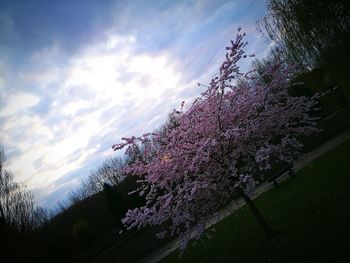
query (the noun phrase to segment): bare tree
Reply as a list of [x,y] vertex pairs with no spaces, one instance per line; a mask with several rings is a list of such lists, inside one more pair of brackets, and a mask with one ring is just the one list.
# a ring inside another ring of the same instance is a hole
[[32,193],[33,192],[28,191],[24,185],[14,181],[14,177],[12,173],[4,169],[4,163],[6,160],[6,156],[2,145],[0,145],[0,222],[3,226],[11,229],[18,233],[25,234],[31,232],[36,224],[35,211],[37,208],[36,202]]
[[35,219],[33,223],[34,228],[37,228],[43,225],[47,224],[52,217],[52,212],[49,210],[45,208],[41,207],[37,207],[34,212],[34,217]]
[[313,67],[322,61],[322,56],[329,48],[338,46],[343,43],[345,35],[348,34],[350,27],[350,6],[349,1],[339,0],[330,0],[326,1],[312,0],[269,0],[267,3],[267,14],[257,24],[258,30],[264,33],[270,39],[282,46],[287,52],[288,58],[295,62],[301,63],[307,67]]
[[91,171],[87,179],[83,181],[79,190],[71,192],[69,199],[72,203],[77,201],[93,195],[103,190],[104,188],[104,184],[107,183],[113,186],[119,184],[124,178],[124,174],[123,169],[127,163],[126,159],[117,156],[109,159],[104,162],[95,170]]
[[72,190],[68,195],[68,200],[70,205],[74,205],[78,203],[86,197],[83,193],[84,192],[80,189],[76,190]]

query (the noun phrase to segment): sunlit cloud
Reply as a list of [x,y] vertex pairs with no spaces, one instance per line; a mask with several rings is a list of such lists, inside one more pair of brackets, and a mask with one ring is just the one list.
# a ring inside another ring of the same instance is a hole
[[[36,40],[32,39],[25,26],[21,29],[10,13],[0,16],[0,23],[4,20],[7,37],[6,41],[0,43],[0,123],[1,139],[9,153],[9,159],[5,166],[15,174],[16,179],[27,184],[29,188],[34,190],[41,204],[51,207],[58,199],[64,199],[68,191],[79,186],[80,181],[105,158],[113,156],[111,146],[124,136],[141,134],[158,128],[173,109],[179,106],[182,100],[190,101],[202,91],[202,87],[196,86],[197,81],[207,83],[217,72],[217,67],[225,52],[224,47],[232,36],[236,27],[245,23],[250,35],[248,40],[253,49],[262,54],[268,47],[253,29],[262,7],[254,9],[256,5],[251,1],[239,6],[238,2],[224,1],[195,1],[191,4],[183,1],[159,5],[140,6],[133,3],[127,3],[117,8],[117,1],[107,8],[114,10],[106,13],[113,14],[105,18],[101,15],[82,35],[78,35],[79,30],[75,28],[55,28],[51,30],[50,25],[41,25],[48,38],[42,35]],[[249,14],[244,16],[240,13],[239,8],[252,10]],[[16,41],[16,45],[9,45],[9,41]],[[24,45],[21,41],[27,40],[29,45]],[[96,14],[86,11],[90,15]]]
[[15,114],[26,109],[30,108],[38,103],[40,99],[39,97],[28,93],[21,92],[10,96],[7,100],[7,102],[4,108],[0,111],[0,116],[7,116]]
[[[176,89],[181,75],[169,62],[166,54],[155,56],[144,54],[134,54],[131,48],[136,39],[132,37],[121,38],[114,36],[94,46],[90,46],[72,58],[62,67],[49,68],[45,71],[36,73],[32,71],[21,73],[22,79],[32,84],[40,85],[40,90],[52,90],[51,84],[55,83],[54,91],[48,98],[49,110],[45,116],[39,117],[34,114],[28,115],[24,113],[21,117],[6,122],[3,128],[7,139],[11,140],[19,128],[29,128],[28,133],[18,139],[17,143],[20,153],[16,158],[8,163],[8,168],[16,174],[18,179],[26,182],[30,187],[39,188],[52,184],[63,175],[79,169],[87,158],[95,153],[97,149],[90,145],[93,137],[98,138],[99,134],[106,135],[112,126],[119,127],[120,133],[110,134],[112,140],[116,140],[131,129],[126,122],[128,118],[147,121],[147,115],[160,101],[164,101],[167,91]],[[1,116],[8,116],[37,105],[40,97],[24,93],[19,93],[9,97],[7,106],[0,112]],[[49,58],[54,59],[57,55],[52,55],[48,50],[57,53],[55,48],[39,52],[45,63],[50,63]],[[173,105],[168,104],[162,113],[165,117]],[[132,127],[131,131],[138,132],[141,127]],[[107,111],[115,113],[109,116],[103,115]],[[155,116],[149,116],[153,119],[159,119],[157,111]],[[151,128],[145,122],[144,127]],[[73,153],[77,153],[77,157],[73,158]],[[31,136],[35,136],[32,140],[28,140]],[[32,57],[39,57],[36,53]],[[151,125],[156,121],[151,120]]]

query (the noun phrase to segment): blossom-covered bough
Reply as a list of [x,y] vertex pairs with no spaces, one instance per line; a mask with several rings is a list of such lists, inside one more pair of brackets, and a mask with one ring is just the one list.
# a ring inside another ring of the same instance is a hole
[[[127,173],[139,176],[140,187],[134,191],[146,197],[146,205],[128,211],[123,221],[127,228],[140,227],[165,223],[169,228],[167,232],[163,232],[158,235],[179,235],[181,242],[180,249],[185,249],[190,238],[199,238],[205,229],[206,221],[236,194],[241,195],[269,237],[273,237],[273,232],[253,204],[248,195],[255,187],[261,171],[270,169],[271,163],[277,161],[292,162],[300,151],[302,145],[298,139],[302,135],[309,135],[317,130],[312,113],[318,99],[317,95],[310,97],[293,97],[287,94],[294,67],[289,66],[276,57],[267,70],[270,81],[267,83],[258,78],[251,77],[253,72],[241,73],[237,63],[241,58],[247,57],[243,49],[246,44],[243,40],[244,36],[239,29],[236,37],[227,48],[226,58],[219,70],[218,76],[213,78],[206,91],[185,110],[183,102],[179,111],[174,111],[168,124],[161,132],[145,134],[140,137],[123,138],[123,142],[113,146],[114,151],[127,147],[126,154],[133,157],[133,163],[126,168]],[[239,77],[240,81],[234,81]]]

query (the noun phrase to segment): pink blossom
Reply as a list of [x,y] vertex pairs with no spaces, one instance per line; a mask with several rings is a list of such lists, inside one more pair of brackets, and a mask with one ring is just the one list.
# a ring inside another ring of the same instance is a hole
[[[249,192],[254,189],[261,170],[271,168],[271,160],[293,161],[303,147],[298,138],[302,135],[309,135],[317,131],[315,127],[315,119],[311,116],[312,110],[317,103],[318,95],[311,97],[292,97],[288,93],[290,74],[296,69],[285,64],[276,58],[267,70],[271,80],[268,84],[258,79],[250,77],[251,71],[243,74],[236,63],[244,56],[244,48],[246,44],[243,40],[245,34],[240,34],[240,27],[236,38],[232,41],[225,59],[219,70],[219,76],[212,79],[210,85],[194,103],[186,110],[177,111],[172,116],[172,120],[161,133],[146,133],[141,137],[122,138],[125,142],[114,145],[113,149],[118,150],[128,146],[127,154],[131,156],[140,155],[126,170],[130,175],[137,175],[141,178],[139,191],[145,194],[146,205],[127,212],[123,222],[129,229],[135,227],[141,228],[147,225],[157,225],[166,222],[170,222],[169,235],[180,235],[182,250],[186,247],[191,237],[197,238],[204,232],[206,220],[218,210],[239,189]],[[240,85],[230,81],[238,75],[244,80]],[[143,153],[137,151],[137,143],[146,149]]]

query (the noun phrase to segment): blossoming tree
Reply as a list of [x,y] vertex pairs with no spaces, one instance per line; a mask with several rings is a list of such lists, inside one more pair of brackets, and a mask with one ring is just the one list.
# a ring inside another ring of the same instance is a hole
[[[266,73],[271,81],[267,83],[251,76],[253,72],[241,73],[237,62],[242,58],[247,57],[243,49],[246,44],[243,40],[245,35],[239,29],[236,37],[227,48],[226,58],[219,70],[218,76],[213,78],[207,90],[185,110],[183,102],[180,110],[173,113],[170,123],[160,132],[145,134],[139,137],[122,138],[123,142],[112,146],[114,150],[127,148],[126,154],[133,156],[135,161],[126,169],[129,174],[140,176],[140,187],[134,191],[146,197],[146,204],[142,207],[128,211],[122,222],[129,228],[158,225],[168,221],[169,225],[168,234],[180,235],[181,244],[180,248],[184,249],[191,238],[199,238],[205,229],[206,221],[236,193],[242,196],[267,235],[274,236],[272,231],[250,199],[248,194],[255,188],[260,172],[271,168],[271,161],[281,160],[291,162],[303,146],[297,138],[301,135],[308,135],[316,131],[312,110],[317,102],[317,97],[293,97],[288,94],[288,89],[294,68],[288,66],[277,58],[270,65]],[[135,158],[134,149],[141,149],[142,154]],[[160,237],[168,233],[162,232]],[[240,81],[234,81],[239,77]]]

